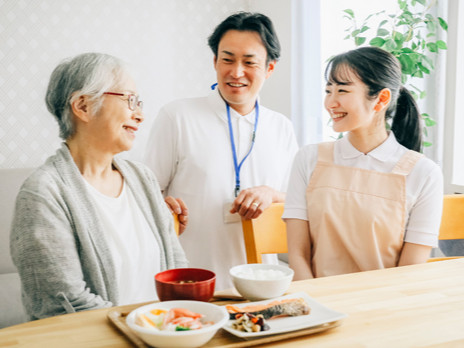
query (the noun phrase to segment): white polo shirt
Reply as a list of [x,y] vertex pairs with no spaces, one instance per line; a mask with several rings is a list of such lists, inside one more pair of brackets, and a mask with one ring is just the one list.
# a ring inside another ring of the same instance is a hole
[[[246,263],[246,259],[241,222],[225,223],[223,211],[226,201],[232,202],[234,198],[235,174],[227,119],[226,104],[217,91],[213,91],[208,97],[178,100],[163,107],[153,125],[146,154],[146,163],[154,171],[165,194],[182,198],[189,208],[189,222],[187,230],[179,237],[190,266],[210,269],[217,274],[216,290],[233,287],[228,273],[231,266]],[[285,116],[259,105],[259,117],[254,148],[241,167],[240,177],[242,189],[260,185],[267,185],[279,191],[285,191],[292,162],[298,149],[291,122]],[[231,116],[238,161],[242,159],[249,150],[255,121],[255,111],[242,117],[231,108]]]
[[[443,196],[443,179],[441,170],[437,164],[424,156],[417,163],[406,179],[406,228],[404,240],[406,242],[436,247],[439,228],[441,219]],[[385,142],[367,154],[360,152],[351,144],[346,136],[336,141],[334,149],[334,164],[344,166],[354,167],[386,173],[391,172],[396,164],[408,149],[397,142],[392,131]],[[301,149],[295,158],[289,183],[283,218],[294,218],[308,221],[306,199],[306,190],[317,161],[318,153],[318,144],[310,144]]]

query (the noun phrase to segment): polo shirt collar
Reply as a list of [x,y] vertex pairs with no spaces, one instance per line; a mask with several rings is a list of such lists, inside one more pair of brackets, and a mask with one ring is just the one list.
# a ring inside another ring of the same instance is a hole
[[[365,155],[374,158],[382,162],[386,161],[393,155],[394,155],[400,145],[396,139],[392,131],[390,131],[387,139],[383,143],[373,150]],[[359,157],[364,156],[364,154],[356,149],[349,141],[347,136],[344,136],[340,141],[340,152],[343,159],[351,159]]]
[[[226,104],[221,96],[217,87],[212,91],[208,97],[210,105],[214,111],[217,116],[227,123],[227,115]],[[242,117],[246,119],[250,124],[255,124],[255,109],[249,114],[243,116],[239,114],[233,109],[231,107],[231,117],[234,118]],[[259,104],[259,97],[258,102]]]

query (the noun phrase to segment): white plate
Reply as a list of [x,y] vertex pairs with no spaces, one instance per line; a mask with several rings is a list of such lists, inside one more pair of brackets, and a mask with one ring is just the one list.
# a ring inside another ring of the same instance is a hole
[[270,328],[270,330],[258,332],[245,332],[234,329],[232,327],[233,320],[229,320],[223,328],[230,333],[234,335],[245,339],[284,333],[314,327],[323,324],[336,321],[345,318],[347,315],[343,313],[332,310],[319,303],[313,299],[304,292],[300,292],[268,300],[233,305],[240,308],[251,305],[266,304],[273,301],[292,298],[303,298],[311,309],[309,313],[311,314],[293,317],[285,317],[267,320],[266,321]]

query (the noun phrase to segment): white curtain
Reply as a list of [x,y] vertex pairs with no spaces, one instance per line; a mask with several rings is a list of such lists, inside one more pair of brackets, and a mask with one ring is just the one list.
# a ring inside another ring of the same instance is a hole
[[[424,149],[424,154],[431,159],[443,167],[443,155],[445,115],[445,104],[446,90],[442,87],[446,85],[446,67],[447,51],[440,50],[440,54],[436,58],[435,65],[435,69],[431,75],[425,79],[425,89],[427,93],[425,101],[421,106],[423,112],[427,112],[437,123],[435,126],[427,128],[429,133],[427,140],[431,142],[432,146]],[[433,8],[433,15],[441,17],[445,19],[448,17],[448,1],[438,1],[437,6]],[[447,33],[440,29],[438,39],[447,41]]]
[[322,142],[322,104],[320,43],[321,37],[320,4],[320,0],[304,1],[306,0],[293,0],[292,5],[292,50],[291,79],[292,83],[291,110],[291,118],[295,128],[296,136],[300,146],[312,143]]

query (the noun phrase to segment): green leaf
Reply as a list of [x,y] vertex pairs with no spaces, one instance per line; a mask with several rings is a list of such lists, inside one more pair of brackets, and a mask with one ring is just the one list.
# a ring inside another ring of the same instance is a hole
[[434,119],[428,118],[424,118],[424,122],[427,127],[431,127],[435,125],[436,125],[436,121],[432,120]]
[[421,5],[426,6],[426,0],[415,0],[421,4]]
[[379,28],[377,32],[376,36],[385,36],[389,34],[390,32],[388,30],[381,28]]
[[394,50],[397,46],[396,42],[392,39],[388,39],[385,44],[385,46],[386,50],[390,52]]
[[[421,71],[427,74],[430,74],[430,70],[428,69],[420,63],[417,63],[417,65]],[[423,98],[422,96],[421,99]]]
[[350,17],[354,19],[355,16],[353,10],[349,9],[345,9],[343,12],[347,13]]
[[350,34],[345,37],[344,36],[344,40],[350,39],[351,35]]
[[448,30],[448,26],[447,22],[443,19],[444,18],[438,17],[439,24],[443,30],[444,29],[446,31]]
[[363,26],[361,29],[360,33],[362,33],[370,29],[368,26]]
[[382,20],[379,25],[378,27],[381,28],[384,24],[388,23],[388,20]]
[[369,45],[378,47],[382,47],[385,43],[385,41],[384,39],[379,37],[376,37],[372,39],[369,43]]
[[422,64],[430,69],[434,69],[434,64],[433,60],[425,55],[422,55],[421,60]]
[[401,52],[406,53],[412,53],[414,52],[411,48],[405,47],[401,49]]
[[438,50],[437,44],[432,42],[427,43],[426,45],[428,48],[430,52],[437,52]]
[[355,37],[355,45],[358,46],[362,45],[366,40],[366,37]]
[[419,96],[421,98],[419,99],[424,99],[426,96],[426,91],[422,91]]
[[398,0],[398,4],[401,10],[403,10],[407,8],[407,2],[404,0],[405,1],[401,0]]
[[445,50],[446,48],[447,50],[447,46],[446,43],[442,40],[438,40],[436,43],[438,48],[441,49]]
[[414,70],[414,63],[410,57],[410,56],[406,54],[403,54],[398,57],[398,58],[401,64],[402,70],[403,73],[408,74],[412,74]]
[[430,20],[431,21],[426,21],[427,32],[428,31],[430,33],[435,33],[436,31],[436,26],[435,22]]
[[404,11],[399,17],[399,18],[404,20],[408,23],[413,21],[414,19],[411,12],[407,11]]
[[407,80],[408,80],[408,76],[403,73],[402,72],[401,80],[403,85],[406,84]]
[[434,17],[429,13],[425,15],[425,18],[430,21],[434,21]]
[[352,37],[356,37],[360,32],[360,29],[355,29],[357,30],[354,30],[351,34]]
[[398,42],[399,41],[403,41],[404,39],[404,37],[402,33],[395,31],[393,34],[393,39]]
[[425,141],[423,143],[424,148],[425,147],[431,147],[432,145],[432,143]]

